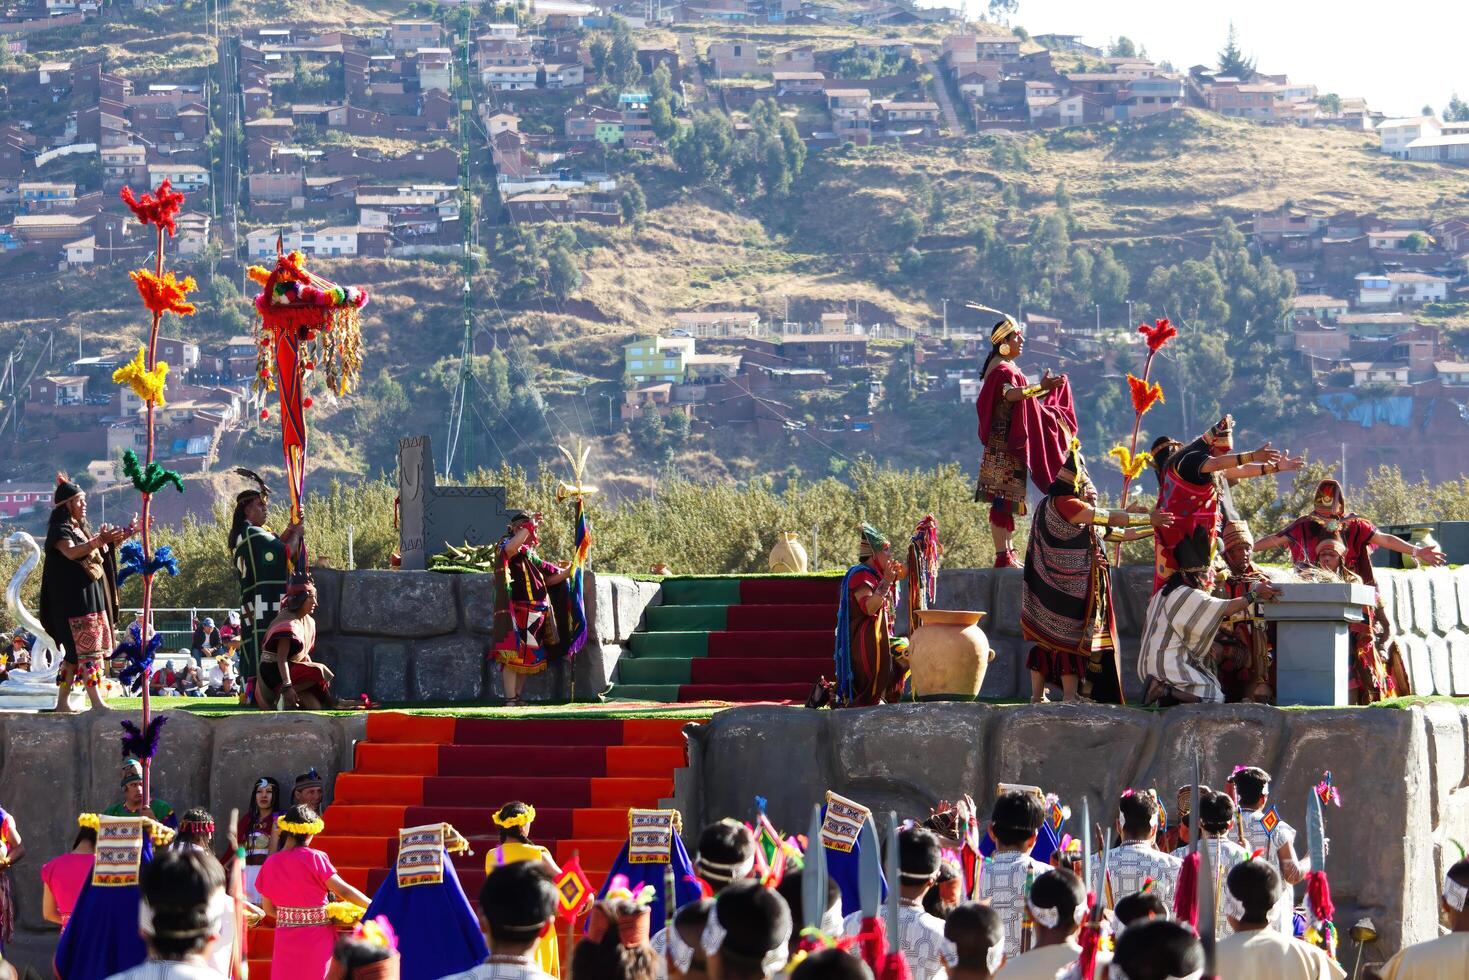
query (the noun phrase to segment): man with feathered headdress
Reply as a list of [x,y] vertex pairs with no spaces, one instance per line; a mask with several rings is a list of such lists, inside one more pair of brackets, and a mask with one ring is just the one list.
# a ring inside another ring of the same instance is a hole
[[893,611],[896,605],[897,584],[906,572],[903,565],[892,557],[890,541],[869,523],[860,524],[859,563],[850,568],[843,579],[839,601],[835,657],[838,704],[842,706],[865,706],[898,701],[908,672],[900,660],[906,649],[906,640],[893,637]]
[[265,526],[271,490],[256,473],[239,466],[234,472],[255,484],[237,494],[228,541],[233,556],[241,593],[240,676],[245,687],[240,700],[248,702],[256,680],[264,638],[279,612],[293,563],[298,560],[304,530],[302,524],[291,524],[278,536]]

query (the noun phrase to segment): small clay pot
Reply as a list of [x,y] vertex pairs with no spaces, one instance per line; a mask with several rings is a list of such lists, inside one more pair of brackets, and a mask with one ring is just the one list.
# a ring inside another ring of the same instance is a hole
[[907,655],[910,669],[914,696],[919,700],[973,700],[980,691],[988,665],[995,658],[986,636],[978,625],[986,614],[978,611],[936,610],[917,611],[919,625],[911,636]]

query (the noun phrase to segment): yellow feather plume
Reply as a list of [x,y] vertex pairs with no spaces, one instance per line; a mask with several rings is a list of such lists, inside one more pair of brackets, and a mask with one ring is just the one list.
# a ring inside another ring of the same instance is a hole
[[114,371],[112,378],[115,383],[128,385],[141,400],[162,406],[166,404],[164,393],[166,377],[169,368],[167,362],[157,361],[152,371],[147,370],[145,362],[146,352],[145,347],[140,347],[136,356],[132,361]]
[[1134,455],[1126,446],[1118,445],[1109,450],[1107,455],[1115,458],[1122,472],[1129,480],[1137,478],[1152,461],[1152,455],[1145,450]]

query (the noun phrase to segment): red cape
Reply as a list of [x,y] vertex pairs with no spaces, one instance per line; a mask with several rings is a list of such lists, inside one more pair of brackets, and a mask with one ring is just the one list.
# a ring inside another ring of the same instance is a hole
[[[1007,446],[1026,465],[1033,483],[1042,492],[1047,492],[1065,460],[1070,440],[1079,431],[1068,379],[1058,388],[1037,397],[1024,399],[1012,404]],[[1005,385],[1025,387],[1028,379],[1012,362],[998,361],[985,379],[976,403],[979,440],[986,444]]]

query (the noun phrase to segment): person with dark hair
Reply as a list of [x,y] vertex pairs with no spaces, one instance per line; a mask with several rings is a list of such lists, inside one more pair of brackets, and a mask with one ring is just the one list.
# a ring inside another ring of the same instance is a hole
[[[932,980],[945,974],[945,957],[951,949],[945,937],[943,922],[923,909],[923,899],[938,878],[942,857],[938,838],[931,830],[909,825],[898,832],[899,899],[897,935],[888,937],[890,944],[896,946],[907,962],[914,980]],[[846,917],[843,930],[847,936],[856,936],[862,931],[863,913],[859,911]]]
[[[211,926],[215,939],[206,957],[211,967],[222,975],[230,975],[234,946],[237,940],[235,902],[225,891],[223,873],[221,869],[221,887],[211,897],[209,907]],[[213,858],[212,846],[215,829],[214,819],[208,811],[201,808],[192,808],[183,814],[172,848],[194,848]],[[259,909],[248,910],[259,916]]]
[[[1222,882],[1237,864],[1250,859],[1250,855],[1244,847],[1228,837],[1234,824],[1235,812],[1234,803],[1226,793],[1213,791],[1201,786],[1198,823],[1201,848],[1209,848],[1211,864],[1217,880],[1216,894],[1222,892]],[[1216,938],[1223,938],[1233,933],[1222,908],[1216,906]],[[1172,852],[1181,862],[1188,854],[1190,845],[1186,843]]]
[[[698,842],[694,870],[716,895],[733,882],[748,879],[754,869],[755,845],[754,837],[745,825],[728,818],[710,824],[701,831]],[[670,938],[666,929],[661,928],[649,939],[653,950],[660,960],[666,955]]]
[[[1199,975],[1205,964],[1204,952],[1199,940],[1187,926],[1171,921],[1146,921],[1130,927],[1117,940],[1112,959],[1112,972],[1115,977],[1119,972],[1129,980],[1166,980]],[[1232,978],[1235,974],[1223,974]],[[1240,974],[1241,980],[1247,975]]]
[[58,647],[64,651],[58,679],[58,696],[54,711],[70,713],[69,699],[74,682],[84,685],[93,710],[107,707],[99,689],[105,672],[105,661],[113,652],[113,630],[118,620],[117,577],[117,546],[138,531],[137,519],[121,529],[105,523],[94,533],[87,523],[87,495],[77,484],[58,474],[46,536],[37,618]]
[[1007,314],[991,331],[992,347],[981,368],[981,388],[976,401],[978,436],[984,447],[974,501],[990,504],[989,519],[996,554],[994,567],[1012,567],[1020,564],[1013,542],[1016,516],[1026,514],[1027,478],[1032,478],[1042,491],[1051,484],[1078,426],[1067,376],[1053,376],[1048,368],[1039,383],[1031,384],[1015,364],[1026,343],[1020,325]]
[[1469,859],[1461,858],[1446,873],[1440,895],[1442,909],[1451,932],[1438,938],[1406,947],[1393,956],[1379,972],[1380,980],[1448,980],[1469,975]]
[[362,708],[363,703],[338,700],[329,688],[334,674],[328,667],[312,659],[316,637],[316,624],[313,615],[319,597],[310,575],[300,573],[292,576],[278,614],[266,632],[255,687],[255,704],[264,710],[296,709],[309,710]]
[[1048,865],[1032,857],[1031,853],[1045,817],[1040,796],[1031,792],[1012,790],[1000,794],[994,805],[988,833],[996,845],[995,850],[984,863],[975,898],[990,904],[1000,916],[1005,935],[1004,944],[1005,957],[1012,959],[1020,955],[1026,915],[1025,904],[1032,881],[1051,870]]
[[[550,980],[551,975],[538,967],[535,951],[540,938],[553,929],[557,905],[555,886],[545,868],[537,861],[520,861],[501,866],[486,877],[479,894],[479,915],[491,952],[484,962],[463,973],[453,974],[443,980]],[[595,971],[584,976],[600,976]]]
[[[707,980],[709,975],[707,959],[702,944],[702,935],[714,904],[714,899],[702,899],[691,903],[678,910],[673,919],[673,930],[667,934],[667,952],[660,962],[660,974],[676,980]],[[799,940],[794,930],[790,944],[793,951]]]
[[934,884],[923,896],[923,909],[939,920],[946,920],[950,912],[963,901],[964,883],[962,869],[954,861],[946,859],[941,862],[939,872]]
[[220,631],[211,617],[204,617],[194,629],[191,639],[191,652],[197,663],[201,666],[211,659],[220,648],[222,644]]
[[949,980],[990,980],[1001,968],[1004,962],[1004,931],[999,915],[994,909],[976,902],[964,902],[952,909],[945,923],[944,934],[950,945],[951,956],[947,961]]
[[114,976],[109,980],[216,980],[224,976],[210,965],[207,954],[218,937],[210,913],[211,900],[224,889],[224,873],[216,859],[198,847],[164,849],[142,866],[139,881],[141,893],[138,929],[148,949],[148,961]]
[[1202,527],[1195,527],[1189,536],[1176,541],[1170,553],[1170,575],[1152,597],[1146,610],[1137,670],[1145,686],[1144,704],[1167,706],[1178,703],[1225,702],[1225,695],[1217,675],[1214,646],[1220,626],[1227,617],[1253,608],[1257,602],[1273,600],[1280,592],[1267,581],[1255,581],[1247,592],[1234,600],[1213,597],[1213,535]]
[[1120,937],[1124,931],[1145,922],[1170,918],[1170,910],[1156,890],[1151,888],[1147,891],[1127,895],[1117,901],[1113,910],[1114,926],[1114,937]]
[[1275,814],[1273,827],[1268,827],[1266,814],[1270,812],[1270,774],[1257,767],[1244,767],[1235,771],[1229,779],[1239,806],[1240,820],[1247,850],[1262,852],[1263,860],[1276,870],[1283,883],[1272,925],[1286,935],[1294,935],[1294,910],[1293,886],[1302,882],[1311,870],[1309,856],[1298,856],[1293,849],[1297,831]]
[[907,641],[893,636],[893,620],[897,597],[897,584],[905,575],[905,567],[893,557],[890,539],[866,522],[859,525],[858,563],[848,569],[840,585],[834,656],[837,686],[837,707],[869,706],[899,701],[907,673],[902,656]]
[[[1139,792],[1129,789],[1119,799],[1118,827],[1120,842],[1107,856],[1107,879],[1098,890],[1106,907],[1113,907],[1118,898],[1141,891],[1145,882],[1150,880],[1164,902],[1171,907],[1175,887],[1182,863],[1180,859],[1158,850],[1156,846],[1161,809],[1155,797],[1149,792]],[[1102,862],[1096,864],[1098,876]]]
[[132,816],[147,815],[170,828],[177,826],[177,818],[174,809],[168,802],[154,796],[145,809],[143,802],[143,766],[137,758],[126,758],[120,768],[120,784],[123,791],[123,800],[106,808],[103,813],[108,816]]
[[[805,872],[804,868],[786,869],[776,889],[786,901],[794,922],[800,927],[808,920],[804,906],[803,884]],[[840,936],[843,930],[843,922],[840,885],[828,875],[825,907],[818,919],[819,927],[824,934],[831,937]],[[800,941],[800,928],[796,928],[791,940],[791,951],[793,955]]]
[[755,881],[745,880],[732,883],[721,892],[710,910],[701,941],[705,954],[711,980],[766,980],[778,974],[788,961],[789,938],[794,929],[789,910],[780,895]]
[[13,816],[0,807],[0,955],[10,942],[13,935],[16,916],[14,889],[10,869],[24,858],[26,849]]
[[[1059,868],[1050,870],[1035,879],[1028,898],[1029,911],[1034,922],[1035,945],[1032,949],[1007,962],[1002,973],[1004,980],[1054,980],[1058,974],[1076,962],[1081,952],[1077,937],[1087,910],[1087,893],[1081,879],[1069,870]],[[1098,953],[1098,964],[1106,962],[1105,954]]]
[[91,875],[94,864],[98,831],[89,827],[80,827],[71,850],[45,863],[39,872],[43,885],[43,918],[64,928],[81,891]]
[[254,884],[260,868],[271,853],[277,848],[279,836],[276,820],[284,812],[281,806],[281,788],[275,777],[261,776],[252,786],[249,803],[240,816],[235,832],[234,845],[245,849],[244,883],[246,898],[257,903],[261,900]]
[[1110,573],[1104,542],[1130,540],[1138,533],[1134,528],[1171,524],[1172,516],[1160,511],[1150,515],[1097,507],[1098,493],[1089,476],[1079,445],[1073,445],[1037,508],[1027,546],[1021,601],[1022,636],[1033,645],[1028,656],[1032,703],[1046,702],[1048,686],[1059,687],[1066,702],[1083,698],[1110,703],[1123,701]]
[[1201,436],[1185,446],[1165,435],[1153,441],[1151,454],[1159,485],[1159,508],[1174,515],[1174,523],[1156,532],[1154,593],[1161,589],[1180,567],[1174,552],[1179,543],[1194,536],[1195,531],[1204,531],[1208,554],[1212,554],[1220,523],[1240,519],[1231,496],[1231,486],[1239,480],[1301,469],[1304,462],[1272,448],[1268,441],[1255,451],[1236,453],[1233,448],[1234,419],[1227,414]]
[[544,560],[536,552],[542,515],[520,510],[514,514],[497,546],[494,639],[491,656],[501,664],[507,706],[523,706],[522,694],[526,678],[544,671],[548,665],[548,651],[560,643],[558,625],[551,604],[551,589],[565,581],[571,573],[571,565],[563,567]]
[[358,922],[351,934],[338,939],[326,980],[398,980],[400,974],[401,958],[395,946],[396,938],[390,923],[384,916]]
[[651,907],[633,900],[627,890],[616,897],[610,895],[594,904],[590,913],[585,937],[576,944],[570,963],[571,976],[575,978],[596,978],[600,980],[656,980],[659,961],[648,942]]
[[235,473],[252,481],[256,485],[237,494],[228,541],[238,576],[241,598],[240,675],[247,688],[255,683],[267,631],[279,613],[293,564],[299,561],[304,533],[303,524],[292,523],[278,536],[265,526],[270,489],[259,476],[244,468],[236,468]]
[[1228,875],[1220,902],[1235,933],[1217,944],[1217,972],[1221,977],[1262,978],[1273,980],[1342,980],[1346,972],[1320,948],[1273,927],[1271,920],[1282,894],[1288,895],[1275,868],[1264,861],[1250,860],[1237,865]]
[[857,955],[839,948],[827,948],[813,953],[804,958],[790,974],[791,980],[873,980],[873,975],[869,967]]
[[303,805],[295,805],[276,821],[281,833],[280,849],[269,857],[260,870],[256,882],[265,912],[275,916],[276,922],[271,975],[313,980],[324,978],[331,959],[336,933],[328,917],[327,905],[330,894],[365,909],[371,904],[366,896],[342,879],[326,854],[310,845],[325,828],[325,823],[315,811]]
[[[541,864],[550,875],[557,876],[562,871],[548,850],[531,842],[530,829],[536,817],[536,810],[525,802],[513,801],[503,805],[491,818],[501,842],[486,855],[485,867],[487,874],[495,873],[501,868],[525,862]],[[554,977],[560,976],[560,951],[556,932],[552,928],[535,945],[533,958],[542,971]]]

